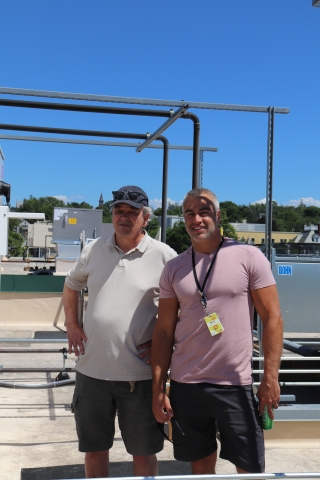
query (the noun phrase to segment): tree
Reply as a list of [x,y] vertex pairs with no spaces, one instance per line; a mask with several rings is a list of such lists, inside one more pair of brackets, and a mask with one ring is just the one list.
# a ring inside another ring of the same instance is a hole
[[159,223],[157,219],[158,218],[152,218],[148,223],[145,229],[149,235],[150,236],[153,238],[155,238],[156,234],[157,234],[160,227]]
[[53,222],[53,215],[54,207],[67,208],[64,202],[54,197],[42,197],[36,198],[30,195],[29,199],[24,199],[22,206],[16,209],[17,212],[25,212],[40,213],[44,213],[46,221]]
[[221,222],[220,224],[223,229],[223,235],[226,237],[232,238],[236,240],[237,239],[237,235],[236,231],[232,225],[228,222],[228,218],[226,213],[223,209],[221,212]]
[[112,202],[112,200],[105,202],[102,207],[97,207],[97,209],[102,209],[103,211],[103,223],[112,223],[112,214],[111,210],[110,205]]
[[220,202],[220,209],[225,212],[226,216],[226,220],[229,222],[233,222],[235,223],[240,222],[243,218],[242,214],[238,205],[237,205],[231,201],[226,201],[224,202]]
[[183,216],[182,215],[182,206],[176,203],[174,204],[169,202],[167,210],[167,215]]
[[178,253],[181,253],[187,249],[191,245],[191,241],[189,236],[185,228],[185,224],[182,219],[174,224],[172,228],[167,228],[167,236],[166,243]]
[[24,238],[20,234],[13,230],[9,230],[8,235],[8,252],[9,256],[13,256],[15,257],[22,256],[23,254],[23,248]]
[[66,204],[67,209],[68,208],[80,208],[89,209],[93,209],[93,206],[92,206],[85,202],[77,203],[79,202],[70,202]]
[[[173,203],[169,202],[167,209],[167,215],[181,216],[182,218],[182,206],[176,203]],[[158,217],[161,216],[162,216],[162,208],[160,207],[153,211],[153,214]]]

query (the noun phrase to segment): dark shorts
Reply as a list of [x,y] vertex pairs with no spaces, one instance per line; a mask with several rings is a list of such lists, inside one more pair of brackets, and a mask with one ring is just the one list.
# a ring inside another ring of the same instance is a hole
[[170,399],[175,418],[185,435],[183,436],[176,425],[176,422],[172,421],[174,449],[174,455],[177,460],[192,462],[206,457],[217,451],[216,430],[216,423],[220,434],[221,449],[220,457],[231,462],[240,468],[250,473],[263,473],[265,468],[264,455],[264,438],[260,419],[256,402],[253,395],[252,386],[225,386],[206,383],[191,384],[179,383],[171,380]]
[[151,380],[141,381],[136,382],[134,391],[130,393],[130,383],[126,381],[108,381],[95,379],[76,372],[76,384],[72,403],[75,416],[76,426],[79,442],[79,452],[95,452],[112,448],[115,431],[115,422],[116,410],[118,414],[118,421],[124,443],[128,453],[138,456],[149,456],[161,451],[163,447],[163,435],[159,429],[152,412],[151,401]]

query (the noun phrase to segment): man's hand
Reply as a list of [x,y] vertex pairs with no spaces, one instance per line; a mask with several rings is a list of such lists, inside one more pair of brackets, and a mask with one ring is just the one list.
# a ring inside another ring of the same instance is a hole
[[152,409],[157,422],[160,423],[165,423],[169,421],[174,415],[168,396],[163,392],[161,392],[161,393],[157,395],[153,394]]
[[137,349],[140,350],[144,350],[143,352],[139,353],[139,358],[145,360],[148,365],[150,364],[151,356],[151,352],[152,340],[150,340],[146,342],[137,346]]
[[77,324],[74,324],[67,326],[67,335],[69,344],[68,353],[72,353],[72,349],[74,352],[76,357],[77,357],[81,354],[83,355],[85,352],[84,344],[87,340],[87,338],[82,328]]
[[269,383],[264,377],[258,389],[257,395],[259,402],[259,414],[262,415],[265,404],[268,410],[269,417],[273,420],[274,416],[272,408],[277,409],[278,408],[278,404],[280,400],[280,387],[277,379]]

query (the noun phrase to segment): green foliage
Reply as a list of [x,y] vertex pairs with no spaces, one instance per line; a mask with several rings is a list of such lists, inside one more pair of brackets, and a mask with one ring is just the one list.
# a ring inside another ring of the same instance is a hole
[[147,227],[145,229],[149,235],[150,236],[154,239],[160,227],[159,223],[157,219],[158,218],[151,218],[153,219],[149,220]]
[[85,202],[77,203],[79,202],[70,202],[66,204],[67,209],[68,208],[80,208],[89,209],[93,209],[93,206],[92,206]]
[[102,209],[103,211],[103,223],[112,223],[112,214],[110,206],[111,202],[112,203],[111,199],[110,201],[105,202],[102,207],[97,207],[97,209]]
[[9,256],[17,257],[22,256],[23,252],[23,248],[22,246],[24,242],[24,239],[20,234],[13,230],[9,230],[8,235],[8,250]]
[[[180,216],[182,217],[182,206],[177,204],[178,203],[171,203],[169,202],[167,209],[167,215],[171,215]],[[153,214],[158,217],[161,216],[162,216],[162,208],[160,207],[153,211]]]
[[24,212],[41,213],[45,213],[45,219],[50,222],[54,221],[53,220],[53,211],[54,207],[66,207],[63,201],[59,200],[54,197],[42,197],[36,198],[31,195],[28,199],[24,199],[22,206],[16,209],[17,212]]
[[227,215],[225,211],[226,210],[221,210],[221,222],[220,224],[223,229],[223,235],[226,237],[232,238],[236,240],[237,238],[237,234],[233,226],[229,223]]
[[9,219],[9,233],[10,231],[17,232],[17,229],[20,223],[20,220],[18,219]]
[[[272,223],[272,231],[285,231],[290,232],[294,231],[298,232],[303,231],[304,225],[308,225],[312,224],[316,225],[320,223],[320,208],[315,206],[305,206],[302,201],[297,207],[291,206],[283,206],[279,205],[275,202],[273,202]],[[226,214],[228,222],[241,222],[245,220],[249,223],[265,223],[266,205],[264,204],[237,205],[230,201],[220,203],[221,208]]]
[[183,216],[182,215],[182,206],[177,204],[177,203],[174,204],[169,202],[169,204],[167,210],[167,215]]
[[153,211],[153,214],[158,217],[162,216],[162,208],[160,207],[156,209]]
[[187,249],[191,245],[191,241],[189,236],[185,228],[185,224],[182,219],[174,224],[172,228],[168,228],[166,233],[167,235],[166,239],[166,243],[178,253],[181,253]]
[[242,218],[242,212],[240,211],[240,207],[231,201],[227,201],[225,202],[220,202],[220,207],[221,211],[225,213],[227,221],[230,222],[235,222],[233,223],[241,222]]

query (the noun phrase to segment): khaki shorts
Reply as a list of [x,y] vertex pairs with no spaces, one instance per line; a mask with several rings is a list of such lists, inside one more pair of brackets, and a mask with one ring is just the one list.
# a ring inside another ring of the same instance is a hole
[[76,426],[79,442],[79,452],[95,452],[112,448],[115,431],[115,421],[116,411],[118,415],[118,421],[124,443],[128,453],[137,456],[147,456],[155,454],[163,449],[163,438],[152,412],[151,401],[151,380],[137,381],[134,390],[130,392],[131,387],[129,381],[108,381],[95,379],[76,372],[76,384],[72,404],[75,416]]

